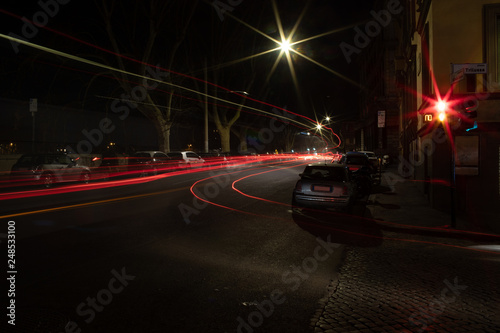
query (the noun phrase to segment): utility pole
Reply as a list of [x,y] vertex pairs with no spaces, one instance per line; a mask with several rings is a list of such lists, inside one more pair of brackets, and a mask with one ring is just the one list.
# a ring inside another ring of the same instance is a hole
[[35,114],[37,111],[37,99],[35,98],[31,98],[29,102],[29,111],[31,112],[32,116],[32,153],[35,153]]
[[456,206],[455,208],[456,202],[456,185],[455,162],[455,157],[456,149],[454,146],[455,144],[454,137],[453,133],[451,133],[451,137],[453,141],[450,142],[451,152],[451,168],[450,173],[451,171],[450,178],[450,197],[451,201],[450,206],[451,212],[451,228],[457,229],[456,228]]
[[208,81],[207,66],[207,60],[205,57],[204,76],[205,96],[204,101],[205,99],[205,105],[204,126],[204,152],[207,153],[209,152],[209,148],[208,121],[208,86],[207,79]]

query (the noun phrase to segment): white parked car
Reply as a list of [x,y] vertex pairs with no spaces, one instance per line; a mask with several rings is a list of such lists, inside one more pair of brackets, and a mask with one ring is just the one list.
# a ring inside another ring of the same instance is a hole
[[171,161],[175,161],[175,160],[179,161],[179,166],[182,167],[186,168],[201,167],[205,161],[197,154],[195,152],[189,151],[173,151],[175,152],[171,152],[167,153],[167,154]]

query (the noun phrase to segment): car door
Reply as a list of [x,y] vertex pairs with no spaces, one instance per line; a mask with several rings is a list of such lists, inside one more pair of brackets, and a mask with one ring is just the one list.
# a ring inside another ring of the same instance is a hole
[[164,172],[168,168],[169,158],[165,153],[160,152],[156,152],[153,156],[154,163],[157,170],[158,171],[162,171]]
[[81,169],[77,167],[75,162],[68,156],[64,155],[60,155],[57,159],[59,163],[57,165],[58,170],[60,170],[60,181],[67,182],[71,182],[80,180]]
[[203,162],[203,161],[200,156],[193,152],[187,152],[186,154],[186,158],[188,162],[188,163],[193,164],[199,164]]

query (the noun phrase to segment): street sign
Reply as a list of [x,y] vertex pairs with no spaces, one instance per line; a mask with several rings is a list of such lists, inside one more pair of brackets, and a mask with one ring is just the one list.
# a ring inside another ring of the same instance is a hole
[[464,70],[463,68],[455,72],[452,71],[451,78],[451,83],[453,84],[460,81],[464,79]]
[[463,69],[464,74],[487,74],[487,63],[466,63],[464,64],[452,64],[451,63],[452,67],[451,73],[456,73]]
[[29,111],[32,112],[37,112],[37,99],[35,98],[31,98],[29,102]]
[[378,111],[378,128],[384,128],[385,126],[385,115],[386,111]]

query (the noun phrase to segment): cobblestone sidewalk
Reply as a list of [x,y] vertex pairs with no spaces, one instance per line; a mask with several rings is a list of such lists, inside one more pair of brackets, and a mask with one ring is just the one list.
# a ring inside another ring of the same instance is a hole
[[[386,240],[379,248],[347,248],[345,261],[340,270],[338,281],[333,284],[333,291],[312,322],[315,332],[500,332],[500,288],[498,284],[500,276],[500,255],[476,252],[466,248],[454,248],[453,246],[469,246],[472,242],[446,239],[432,239],[436,244],[441,242],[448,245],[436,245],[418,242],[417,236],[409,236],[407,241]],[[385,236],[404,238],[397,234],[392,233]]]

